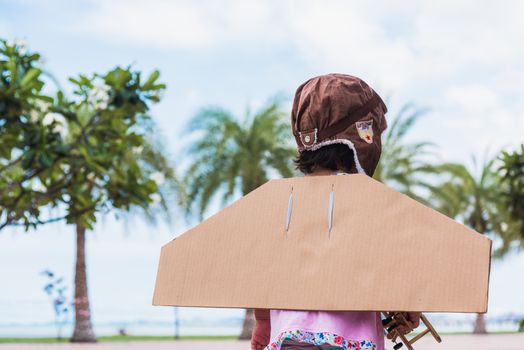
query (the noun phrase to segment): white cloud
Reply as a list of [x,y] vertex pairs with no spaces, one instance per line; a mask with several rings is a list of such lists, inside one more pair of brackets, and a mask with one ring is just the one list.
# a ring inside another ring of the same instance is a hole
[[519,14],[524,11],[524,3],[517,0],[508,1],[504,6],[467,0],[459,1],[419,2],[411,1],[400,4],[383,0],[371,2],[350,2],[343,0],[321,2],[310,0],[281,2],[275,1],[234,0],[218,2],[206,0],[197,1],[137,0],[91,0],[91,7],[79,22],[79,29],[116,43],[131,44],[135,46],[169,49],[218,49],[231,45],[234,50],[256,48],[270,50],[277,46],[286,46],[297,50],[307,63],[319,71],[347,71],[366,77],[388,89],[409,89],[414,83],[426,86],[429,80],[456,78],[456,74],[470,74],[472,68],[489,68],[482,73],[496,77],[507,69],[510,64],[520,64],[524,58],[524,32],[520,28]]
[[[293,37],[293,42],[310,64],[326,71],[336,71],[349,72],[370,80],[370,83],[380,84],[388,88],[400,88],[413,79],[413,73],[412,68],[415,63],[416,57],[407,40],[403,37],[392,38],[381,24],[375,20],[372,14],[366,15],[366,9],[362,10],[352,2],[342,1],[330,2],[328,7],[324,2],[305,1],[303,6],[288,9]],[[370,6],[381,7],[374,3]]]
[[499,92],[487,86],[475,84],[477,85],[458,85],[449,87],[444,93],[443,104],[450,116],[455,115],[460,116],[455,121],[469,127],[475,126],[481,131],[485,131],[491,136],[502,136],[501,139],[520,141],[524,141],[522,137],[522,130],[524,127],[524,104],[520,101],[514,103],[506,98]]
[[365,8],[346,1],[317,2],[303,1],[290,18],[293,25],[295,43],[312,64],[329,69],[363,72],[367,75],[391,88],[407,88],[422,80],[427,84],[428,80],[451,79],[470,74],[472,68],[491,68],[475,73],[487,75],[504,71],[508,64],[521,64],[524,58],[524,31],[520,30],[520,15],[524,10],[522,2],[513,1],[506,4],[481,5],[473,1],[449,1],[425,2],[399,13],[395,8],[397,3],[382,1],[368,2]]
[[423,137],[436,138],[441,142],[436,142],[443,146],[441,152],[447,160],[463,161],[473,154],[480,156],[488,149],[491,155],[503,148],[509,149],[513,145],[523,142],[522,131],[524,127],[524,105],[521,101],[514,103],[501,92],[490,86],[481,84],[462,84],[448,87],[443,91],[438,110],[431,116],[433,127],[428,129],[427,135]]
[[242,45],[257,45],[265,41],[275,39],[278,33],[273,27],[274,13],[269,6],[263,2],[251,0],[247,1],[236,0],[227,2],[225,7],[223,2],[203,1],[178,1],[156,0],[145,1],[135,0],[117,0],[111,1],[91,0],[92,7],[79,23],[77,29],[81,31],[96,34],[104,39],[144,47],[167,49],[195,49],[216,48],[223,44],[236,42]]
[[464,85],[462,86],[452,86],[445,91],[444,95],[448,103],[454,104],[464,109],[477,112],[482,112],[491,111],[495,108],[500,107],[501,102],[499,96],[491,89],[485,86],[479,85]]
[[94,10],[88,13],[80,25],[83,30],[95,33],[112,41],[129,43],[154,47],[167,47],[178,46],[186,48],[192,48],[211,43],[213,37],[202,17],[198,8],[188,5],[165,1],[118,1],[93,1]]
[[81,30],[93,33],[106,40],[133,46],[185,50],[189,52],[200,51],[211,59],[220,50],[235,52],[277,52],[276,47],[286,47],[302,58],[311,73],[344,72],[361,76],[383,95],[394,94],[396,100],[431,106],[434,110],[432,117],[427,119],[425,127],[416,136],[421,139],[436,139],[435,127],[442,131],[435,143],[443,145],[444,153],[455,154],[459,148],[463,153],[482,152],[488,143],[522,142],[522,137],[516,127],[508,129],[507,125],[521,125],[524,107],[519,94],[524,76],[524,33],[521,29],[520,14],[524,12],[524,2],[509,0],[504,5],[468,0],[444,0],[436,2],[421,2],[411,1],[396,3],[383,0],[371,2],[351,2],[343,0],[320,2],[312,0],[292,1],[275,1],[234,0],[219,2],[210,1],[124,0],[105,1],[91,0],[92,7],[79,22]]

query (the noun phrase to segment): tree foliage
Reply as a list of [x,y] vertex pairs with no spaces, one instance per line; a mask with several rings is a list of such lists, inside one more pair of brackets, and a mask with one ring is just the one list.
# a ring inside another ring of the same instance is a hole
[[[158,102],[165,85],[158,82],[159,72],[155,71],[145,79],[130,67],[118,67],[104,74],[82,75],[70,79],[73,93],[70,98],[62,89],[52,95],[47,94],[39,54],[29,52],[20,44],[2,41],[0,48],[0,229],[10,225],[22,225],[28,228],[52,221],[61,220],[91,228],[96,219],[96,213],[116,208],[126,210],[133,206],[146,208],[151,204],[159,201],[159,185],[173,174],[159,150],[152,147],[147,137],[153,123],[147,113],[152,102]],[[147,157],[142,156],[145,149],[150,153]],[[50,213],[43,208],[54,208]]]
[[514,245],[524,250],[524,144],[521,144],[519,149],[512,151],[502,151],[499,158],[502,163],[498,169],[500,173],[500,181],[501,199],[502,205],[508,221],[512,222],[502,234],[504,244],[498,252],[500,254],[506,253]]
[[373,177],[378,180],[415,199],[418,201],[429,205],[428,199],[420,194],[420,188],[427,188],[427,184],[424,180],[423,175],[435,173],[435,171],[428,162],[429,158],[433,153],[432,149],[435,145],[429,142],[419,141],[414,141],[410,142],[407,138],[413,127],[426,112],[425,109],[418,108],[411,104],[406,104],[400,110],[388,127],[382,139],[382,152],[380,160]]
[[214,194],[222,192],[224,202],[231,198],[238,189],[245,195],[267,181],[271,172],[276,173],[284,177],[289,177],[293,175],[291,159],[297,152],[291,144],[292,138],[288,122],[278,102],[273,102],[265,106],[255,114],[247,112],[243,120],[238,119],[230,113],[220,108],[205,108],[192,119],[188,126],[187,130],[198,138],[188,149],[188,153],[191,160],[187,174],[186,182],[188,187],[188,210],[192,206],[197,205],[197,212],[202,216]]
[[476,157],[472,157],[473,169],[468,169],[465,165],[456,163],[446,163],[436,166],[443,179],[443,181],[432,188],[432,201],[439,211],[450,217],[458,219],[468,226],[480,233],[500,232],[502,223],[498,214],[499,194],[497,186],[498,180],[498,176],[494,168],[494,158],[490,159],[484,159],[480,166],[477,162]]

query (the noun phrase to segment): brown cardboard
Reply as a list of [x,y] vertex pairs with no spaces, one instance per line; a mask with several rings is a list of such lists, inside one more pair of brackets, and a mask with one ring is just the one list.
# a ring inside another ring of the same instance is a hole
[[[437,312],[486,312],[491,248],[491,241],[484,236],[427,207],[365,175],[353,174],[341,176],[320,176],[272,180],[162,247],[153,301],[154,305],[320,310],[361,310],[378,311],[391,310]],[[333,197],[332,223],[329,231],[329,196]],[[292,203],[289,224],[286,228],[291,193]]]

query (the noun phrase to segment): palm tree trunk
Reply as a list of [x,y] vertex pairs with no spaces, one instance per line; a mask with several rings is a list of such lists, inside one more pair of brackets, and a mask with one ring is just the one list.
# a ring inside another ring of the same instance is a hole
[[75,297],[74,301],[75,307],[75,325],[73,334],[70,340],[72,342],[97,342],[96,337],[93,331],[91,320],[91,316],[88,296],[85,255],[85,234],[86,230],[84,226],[77,224],[76,227],[76,256],[75,279]]
[[476,319],[473,333],[476,334],[487,334],[486,326],[485,321],[484,314],[478,313]]
[[251,339],[252,333],[254,326],[255,322],[254,313],[253,309],[246,309],[246,312],[245,317],[243,323],[242,331],[239,338],[241,340],[247,340]]

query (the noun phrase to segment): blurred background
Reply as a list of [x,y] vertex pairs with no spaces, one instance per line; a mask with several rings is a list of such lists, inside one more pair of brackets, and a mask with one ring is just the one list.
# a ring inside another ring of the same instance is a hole
[[[334,72],[356,75],[368,82],[386,101],[389,109],[384,151],[376,178],[494,239],[495,255],[492,263],[488,313],[484,325],[477,315],[431,314],[436,328],[444,332],[517,332],[524,313],[523,199],[524,139],[524,59],[523,2],[433,1],[229,1],[102,0],[0,0],[0,57],[4,79],[0,89],[4,116],[0,117],[0,145],[4,150],[0,160],[3,191],[0,206],[0,337],[55,337],[59,326],[64,337],[72,335],[75,318],[90,319],[95,335],[206,335],[239,336],[243,326],[245,310],[152,307],[151,302],[160,247],[196,223],[271,178],[298,175],[292,166],[293,142],[287,126],[293,94],[298,85],[312,76]],[[83,295],[74,296],[78,236],[84,236],[89,304],[82,310]],[[114,150],[75,152],[84,139],[81,129],[93,120],[93,144],[110,139],[128,140],[133,147],[117,144]],[[53,192],[61,174],[76,179]],[[125,126],[111,124],[112,119],[129,117],[135,121]],[[14,199],[18,193],[27,206],[23,211]],[[22,148],[12,137],[28,135]],[[248,141],[248,134],[273,134]],[[137,73],[141,73],[141,83],[131,87]],[[19,157],[29,161],[10,166]],[[119,173],[124,163],[127,173]]]

